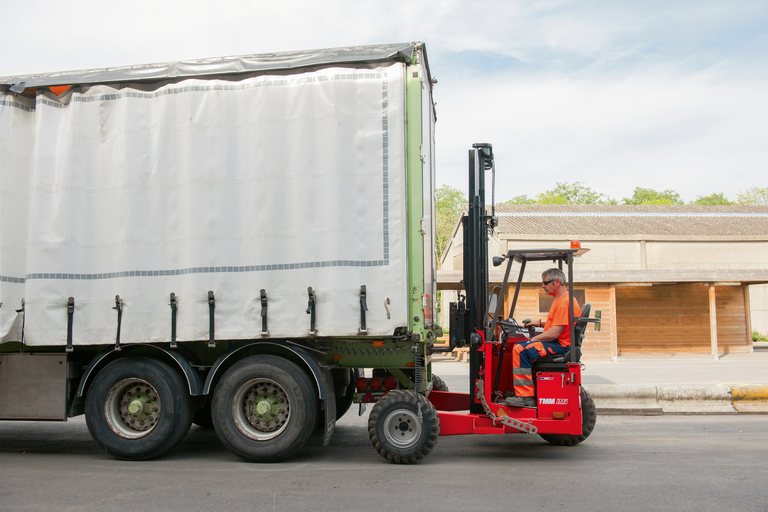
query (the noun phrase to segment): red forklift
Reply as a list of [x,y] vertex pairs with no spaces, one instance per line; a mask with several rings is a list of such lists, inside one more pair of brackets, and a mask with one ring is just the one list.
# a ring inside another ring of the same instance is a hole
[[[524,342],[543,331],[518,324],[514,315],[527,263],[549,261],[562,270],[567,265],[568,295],[573,298],[573,259],[589,251],[576,242],[566,249],[509,250],[504,256],[493,257],[493,266],[501,266],[506,260],[506,269],[501,286],[496,286],[489,295],[488,238],[497,223],[493,206],[489,217],[485,203],[485,172],[495,168],[491,144],[475,144],[469,154],[469,212],[462,218],[464,238],[464,295],[459,294],[459,302],[451,304],[450,348],[469,344],[470,351],[470,393],[456,393],[432,390],[428,398],[437,410],[440,422],[440,435],[524,433],[537,434],[550,443],[557,445],[575,445],[586,439],[595,427],[596,414],[594,402],[581,385],[581,346],[588,322],[600,322],[595,318],[588,318],[591,306],[584,303],[580,316],[574,316],[573,301],[569,300],[570,323],[575,326],[570,332],[572,348],[564,354],[546,356],[533,362],[536,408],[510,407],[504,403],[505,393],[513,391],[512,347],[515,343]],[[501,308],[514,262],[520,265],[518,277],[508,316],[502,315]]]
[[[469,211],[462,219],[464,252],[463,257],[463,295],[460,282],[458,301],[450,304],[450,331],[448,347],[431,347],[431,353],[449,352],[458,347],[470,346],[469,366],[470,393],[451,393],[440,378],[433,374],[428,396],[397,390],[384,394],[374,407],[368,422],[369,437],[380,454],[394,463],[413,463],[422,459],[432,451],[439,436],[473,434],[507,434],[518,433],[537,434],[553,445],[572,446],[584,441],[594,429],[597,411],[592,399],[581,385],[581,347],[587,324],[594,321],[599,331],[599,318],[589,318],[590,304],[583,304],[580,316],[573,315],[573,259],[589,251],[575,242],[565,249],[510,250],[505,255],[492,258],[494,266],[506,265],[503,282],[489,293],[488,246],[489,237],[497,223],[493,202],[489,216],[485,204],[486,171],[496,172],[491,144],[474,144],[469,153]],[[505,404],[505,394],[513,390],[513,345],[527,340],[543,330],[521,325],[513,318],[527,263],[547,261],[556,264],[561,271],[567,266],[570,324],[575,326],[570,332],[570,349],[564,354],[544,356],[533,363],[535,407],[513,407]],[[521,265],[509,313],[505,318],[501,310],[514,262]],[[368,383],[365,378],[361,379],[364,388]]]

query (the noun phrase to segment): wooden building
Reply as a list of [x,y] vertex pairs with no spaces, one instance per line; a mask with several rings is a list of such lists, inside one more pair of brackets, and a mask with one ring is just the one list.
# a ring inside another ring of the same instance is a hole
[[[767,295],[768,271],[768,208],[736,206],[537,206],[497,206],[499,222],[491,243],[491,256],[502,254],[511,249],[568,247],[571,240],[579,240],[589,251],[574,264],[574,289],[580,303],[591,303],[593,312],[599,310],[603,321],[598,332],[590,325],[584,345],[584,360],[615,360],[619,354],[641,354],[708,353],[716,357],[730,353],[752,352],[752,329],[768,333]],[[442,292],[443,313],[448,310],[447,303],[455,299],[457,285],[461,278],[463,234],[459,222],[442,258],[437,281]],[[517,307],[516,320],[545,317],[552,299],[541,290],[540,275],[550,264],[529,265]],[[503,279],[502,270],[491,267],[491,281],[497,285]],[[448,317],[442,317],[441,324],[448,326]],[[507,304],[512,302],[509,289]]]

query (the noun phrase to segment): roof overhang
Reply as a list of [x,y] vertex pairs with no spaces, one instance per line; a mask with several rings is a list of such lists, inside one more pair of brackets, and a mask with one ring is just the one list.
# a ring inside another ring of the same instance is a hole
[[[763,284],[768,284],[768,269],[742,270],[643,270],[629,271],[625,270],[615,271],[579,271],[574,269],[574,283],[592,283],[626,285],[642,285],[688,283],[710,283],[718,285]],[[437,270],[437,290],[455,290],[458,284],[463,278],[463,270]],[[498,284],[503,281],[504,273],[501,269],[491,269],[489,275],[490,282]],[[536,272],[526,272],[522,283],[531,284],[540,284],[540,275]]]

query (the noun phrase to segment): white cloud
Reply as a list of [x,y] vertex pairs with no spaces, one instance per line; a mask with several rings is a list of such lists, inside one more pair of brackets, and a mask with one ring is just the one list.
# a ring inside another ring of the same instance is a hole
[[730,197],[752,185],[767,186],[768,138],[768,27],[768,1],[726,2],[707,0],[629,2],[586,0],[472,0],[309,1],[305,0],[264,1],[204,0],[117,3],[86,0],[71,5],[42,0],[5,5],[0,24],[4,47],[0,76],[314,48],[421,40],[427,42],[433,74],[438,77],[438,181],[465,189],[466,149],[475,141],[494,142],[499,165],[500,198],[541,192],[555,182],[579,180],[615,198],[629,196],[635,186],[677,189],[686,200],[720,190]]

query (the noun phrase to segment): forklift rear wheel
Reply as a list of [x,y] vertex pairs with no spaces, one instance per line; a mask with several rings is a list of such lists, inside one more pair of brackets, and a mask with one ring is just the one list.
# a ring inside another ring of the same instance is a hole
[[391,462],[401,464],[411,464],[423,459],[432,451],[437,443],[440,429],[439,418],[434,406],[422,395],[413,391],[393,390],[381,398],[374,406],[368,419],[368,429],[369,437],[375,449],[385,458]]
[[593,400],[589,394],[582,388],[581,396],[582,406],[582,435],[548,434],[540,434],[540,436],[550,444],[558,446],[574,446],[586,440],[594,429],[596,422],[596,408]]
[[272,355],[258,355],[245,358],[234,365],[224,374],[216,387],[212,402],[212,412],[214,427],[221,442],[232,452],[247,461],[272,462],[283,460],[293,455],[305,445],[312,433],[317,421],[317,392],[304,371],[291,361]]
[[449,390],[447,384],[438,376],[432,373],[432,390],[437,391],[448,392]]
[[112,362],[97,374],[88,391],[85,407],[86,422],[93,439],[109,454],[122,460],[146,460],[154,458],[168,451],[181,441],[191,426],[193,414],[192,400],[189,393],[187,384],[181,376],[165,363],[145,357],[125,357]]

